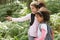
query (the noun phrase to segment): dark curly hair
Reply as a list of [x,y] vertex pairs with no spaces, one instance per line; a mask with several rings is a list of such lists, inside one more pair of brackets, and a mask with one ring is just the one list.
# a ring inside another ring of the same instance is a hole
[[36,15],[40,15],[38,16],[43,17],[44,22],[46,22],[50,20],[50,13],[47,11],[40,11],[35,14]]

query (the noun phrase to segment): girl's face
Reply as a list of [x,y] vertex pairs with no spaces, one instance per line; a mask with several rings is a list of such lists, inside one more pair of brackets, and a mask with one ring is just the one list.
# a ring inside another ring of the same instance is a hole
[[36,19],[37,17],[38,22],[41,22],[39,23],[43,22],[43,17],[40,17],[40,16],[36,14]]
[[30,6],[32,13],[36,14],[35,13],[39,10],[33,6]]

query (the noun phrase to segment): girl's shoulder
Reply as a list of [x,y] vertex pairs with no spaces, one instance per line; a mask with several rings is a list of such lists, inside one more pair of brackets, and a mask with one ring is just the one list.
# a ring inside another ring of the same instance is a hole
[[43,26],[47,26],[47,24],[45,23],[40,24]]
[[43,26],[47,26],[47,24],[45,23],[40,23],[39,25]]
[[47,28],[47,24],[46,23],[42,23],[38,25],[40,26],[39,27],[43,28]]

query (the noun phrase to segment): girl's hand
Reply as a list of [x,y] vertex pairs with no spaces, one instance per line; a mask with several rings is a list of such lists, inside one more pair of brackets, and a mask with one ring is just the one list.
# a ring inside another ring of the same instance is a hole
[[9,16],[5,18],[7,19],[5,20],[11,21],[12,19],[13,18]]

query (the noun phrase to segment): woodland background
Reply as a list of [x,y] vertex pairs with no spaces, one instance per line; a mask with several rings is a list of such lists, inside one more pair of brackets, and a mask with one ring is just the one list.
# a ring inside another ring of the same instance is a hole
[[[28,40],[28,36],[27,33],[29,26],[29,21],[21,22],[16,22],[8,21],[4,18],[7,16],[8,16],[8,15],[16,18],[24,16],[31,12],[29,6],[29,4],[33,1],[35,0],[0,0],[0,40]],[[60,40],[60,0],[45,0],[45,1],[47,7],[51,12],[50,18],[50,22],[49,23],[54,31],[54,40]]]

